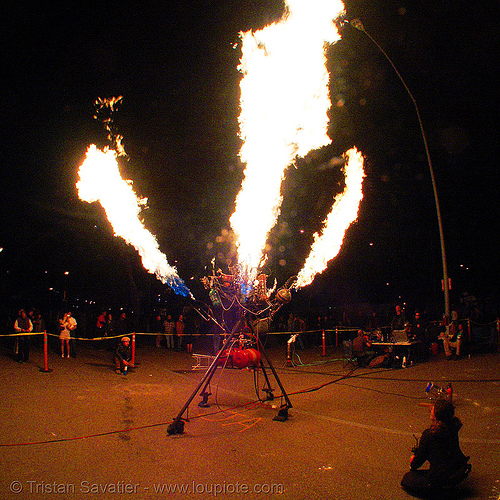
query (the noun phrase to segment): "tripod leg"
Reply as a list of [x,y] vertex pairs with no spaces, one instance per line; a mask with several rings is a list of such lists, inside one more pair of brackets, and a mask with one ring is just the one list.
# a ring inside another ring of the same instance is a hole
[[260,365],[260,369],[261,368],[264,375],[265,381],[265,385],[262,390],[267,394],[266,401],[274,400],[274,389],[271,388],[270,381],[267,372],[263,363],[261,359]]
[[217,363],[236,333],[232,332],[229,336],[205,373],[201,381],[188,399],[179,413],[175,418],[172,424],[168,425],[167,431],[169,435],[183,433],[184,427],[184,422],[182,417],[188,408],[194,398],[202,386],[204,386],[204,394],[217,367]]
[[288,410],[288,408],[292,408],[292,405],[290,400],[284,388],[274,367],[268,357],[261,343],[259,338],[257,338],[257,341],[259,345],[261,353],[265,358],[268,365],[271,370],[276,381],[281,390],[283,396],[286,402],[286,410]]

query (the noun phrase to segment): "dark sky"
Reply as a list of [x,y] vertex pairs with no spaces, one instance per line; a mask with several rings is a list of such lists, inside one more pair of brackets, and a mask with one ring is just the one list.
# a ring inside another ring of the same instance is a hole
[[[52,7],[23,2],[1,6],[4,61],[1,119],[1,263],[3,303],[17,305],[25,301],[46,303],[49,287],[54,301],[66,286],[69,299],[92,299],[111,304],[126,303],[134,293],[141,297],[165,289],[142,269],[135,251],[114,237],[100,207],[78,201],[75,185],[79,166],[90,143],[107,144],[103,126],[93,119],[95,99],[123,95],[123,103],[114,120],[130,158],[120,164],[124,176],[133,180],[136,192],[150,201],[144,222],[160,241],[160,247],[195,294],[202,293],[198,284],[214,254],[227,255],[228,246],[216,242],[227,226],[242,176],[242,166],[238,160],[239,32],[259,28],[280,17],[284,5],[274,0],[197,0],[193,2],[137,2],[125,8],[120,2],[71,2]],[[285,198],[282,215],[269,240],[273,247],[267,271],[280,284],[300,270],[313,234],[328,211],[343,179],[339,172],[323,166],[354,144],[366,155],[365,195],[357,223],[350,228],[339,257],[302,294],[302,300],[338,305],[360,302],[386,303],[401,299],[418,308],[432,302],[442,307],[442,268],[436,212],[427,159],[414,105],[389,62],[367,35],[347,25],[342,28],[343,39],[327,51],[331,77],[331,145],[296,162],[283,187]],[[395,0],[345,1],[347,18],[361,18],[367,32],[383,47],[408,85],[418,105],[434,168],[441,207],[453,303],[466,290],[494,307],[498,307],[498,149],[499,83],[498,78],[499,2]]]

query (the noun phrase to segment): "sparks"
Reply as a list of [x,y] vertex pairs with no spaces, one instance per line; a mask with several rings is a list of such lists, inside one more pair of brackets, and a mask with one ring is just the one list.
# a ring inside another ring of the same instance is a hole
[[139,216],[147,200],[138,198],[134,192],[131,182],[125,180],[121,177],[117,160],[118,153],[112,149],[100,150],[94,145],[90,145],[87,151],[86,158],[79,169],[79,180],[76,185],[80,199],[90,203],[98,201],[103,207],[115,234],[134,246],[141,257],[143,266],[163,283],[171,287],[174,292],[183,296],[192,296],[182,279],[178,275],[176,269],[168,264],[166,257],[159,249],[158,241],[145,227]]

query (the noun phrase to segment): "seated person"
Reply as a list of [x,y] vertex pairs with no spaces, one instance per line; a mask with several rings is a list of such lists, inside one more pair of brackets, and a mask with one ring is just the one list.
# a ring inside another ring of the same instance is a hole
[[[461,349],[463,332],[463,325],[458,323],[458,327],[453,321],[440,338],[442,338],[445,352],[447,360],[459,358]],[[454,357],[451,348],[453,348],[457,351]]]
[[360,329],[356,338],[354,338],[352,345],[353,354],[357,359],[358,363],[362,366],[368,366],[370,362],[376,355],[375,351],[369,350],[371,343],[368,338],[366,333]]
[[114,357],[115,365],[116,369],[116,373],[121,374],[126,374],[129,367],[135,366],[131,363],[132,355],[132,351],[130,345],[130,337],[123,337],[118,345],[115,350]]
[[[470,471],[469,458],[464,455],[460,449],[458,433],[462,425],[459,419],[454,416],[454,406],[445,399],[438,399],[431,410],[431,426],[423,432],[418,445],[413,451],[410,461],[411,470],[404,475],[401,484],[404,489],[415,494],[425,496],[438,494],[442,488],[456,486],[465,479]],[[430,468],[422,470],[419,469],[428,460]]]

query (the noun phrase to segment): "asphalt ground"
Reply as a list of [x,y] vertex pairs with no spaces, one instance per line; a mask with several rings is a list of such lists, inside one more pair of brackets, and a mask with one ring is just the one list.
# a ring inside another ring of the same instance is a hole
[[428,361],[405,369],[357,369],[343,364],[341,351],[329,347],[323,357],[321,347],[298,351],[293,360],[296,366],[286,366],[286,347],[278,344],[265,349],[293,405],[285,422],[274,421],[282,401],[279,388],[271,371],[267,370],[276,398],[260,402],[266,395],[254,387],[264,387],[263,375],[247,369],[217,369],[211,381],[208,409],[198,405],[202,398],[197,394],[190,405],[183,433],[170,435],[166,431],[202,379],[204,371],[192,371],[193,357],[185,352],[176,352],[144,342],[137,347],[135,368],[126,376],[115,374],[111,352],[80,341],[77,358],[61,359],[55,345],[49,350],[48,363],[51,372],[44,372],[43,346],[33,347],[29,363],[17,364],[5,342],[0,349],[1,425],[0,432],[1,466],[0,499],[94,498],[99,499],[213,498],[350,499],[400,499],[413,498],[400,488],[400,479],[408,469],[410,451],[416,439],[429,424],[429,396],[424,392],[429,381],[442,387],[452,382],[457,416],[462,419],[461,444],[464,453],[471,456],[472,472],[453,498],[500,499],[500,354],[486,353],[455,361],[446,361],[442,353]]

